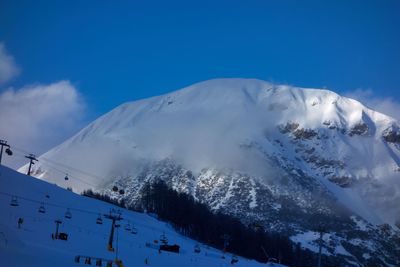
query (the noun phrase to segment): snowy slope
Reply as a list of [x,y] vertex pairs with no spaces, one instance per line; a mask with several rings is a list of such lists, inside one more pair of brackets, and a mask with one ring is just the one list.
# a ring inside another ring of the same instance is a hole
[[[5,167],[0,166],[0,186],[1,190],[0,199],[0,266],[80,266],[85,264],[74,263],[74,256],[82,255],[114,260],[116,255],[106,249],[111,223],[105,219],[102,225],[95,224],[98,214],[108,214],[111,208],[117,208],[103,202],[77,195],[61,188],[18,173]],[[223,252],[202,246],[199,254],[192,252],[196,242],[180,235],[173,231],[170,226],[145,214],[122,210],[123,220],[119,229],[116,234],[118,241],[119,258],[123,260],[124,266],[145,266],[145,258],[150,266],[230,266],[231,255],[227,254],[225,259],[220,258]],[[181,254],[165,252],[159,253],[156,248],[144,246],[147,241],[153,245],[153,240],[158,240],[164,232],[171,244],[178,243],[181,247]],[[51,235],[55,230],[55,219],[61,219],[60,232],[65,232],[69,234],[69,241],[55,240],[51,239]],[[239,262],[234,266],[260,266],[262,264],[239,257]],[[134,226],[138,231],[136,235],[127,231],[123,228],[129,223]],[[18,207],[10,206],[11,196],[18,196]],[[42,201],[47,213],[38,213],[38,207]],[[72,219],[64,218],[67,207],[71,209]],[[17,221],[21,216],[24,220],[20,230],[17,226]]]
[[[376,229],[380,225],[387,223],[397,232],[396,223],[400,221],[400,154],[400,127],[396,120],[373,110],[356,101],[327,90],[299,88],[250,79],[217,79],[196,84],[168,94],[121,105],[93,122],[73,137],[41,156],[34,168],[34,176],[64,187],[71,187],[76,191],[93,188],[123,199],[132,205],[140,205],[141,189],[144,183],[162,179],[176,190],[190,194],[213,209],[231,213],[247,223],[257,222],[272,231],[283,232],[295,238],[315,229],[318,224],[324,224],[332,234],[329,244],[332,250],[350,259],[353,254],[360,261],[367,260],[359,255],[359,251],[367,250],[371,258],[379,259],[378,265],[394,256],[397,251],[369,250],[367,246],[353,246],[351,242],[342,240],[342,235],[350,239],[355,235],[374,240],[376,247],[391,247],[390,239],[381,238]],[[354,216],[373,227],[363,232],[358,232],[357,224],[352,220]],[[123,196],[110,190],[114,185],[126,190]],[[348,242],[345,246],[350,252],[340,249],[342,242]],[[66,173],[71,177],[67,182],[63,178]]]

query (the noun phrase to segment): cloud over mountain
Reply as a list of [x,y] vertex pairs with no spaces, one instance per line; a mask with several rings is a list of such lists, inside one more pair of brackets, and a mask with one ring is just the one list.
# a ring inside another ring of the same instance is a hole
[[[1,137],[9,141],[11,145],[15,144],[20,147],[33,153],[41,153],[60,142],[74,132],[82,124],[82,112],[86,107],[76,88],[68,81],[60,81],[47,85],[40,85],[28,86],[18,89],[11,88],[0,94],[0,129]],[[18,160],[14,159],[13,164],[18,165]]]
[[5,47],[5,44],[2,42],[0,42],[0,84],[5,83],[16,77],[20,72],[20,70],[15,61],[13,56],[9,54]]

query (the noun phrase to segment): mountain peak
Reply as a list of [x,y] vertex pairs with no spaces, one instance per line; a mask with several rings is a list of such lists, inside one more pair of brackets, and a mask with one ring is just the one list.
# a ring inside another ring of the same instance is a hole
[[[204,81],[168,94],[123,104],[93,122],[73,137],[41,157],[35,168],[36,176],[66,186],[71,186],[80,191],[89,187],[102,188],[118,177],[131,177],[134,181],[147,165],[169,159],[199,178],[203,169],[234,171],[244,174],[263,184],[282,179],[298,179],[296,175],[302,173],[331,193],[353,210],[366,210],[361,215],[373,221],[395,222],[396,207],[384,207],[371,216],[368,207],[381,205],[388,199],[380,197],[383,191],[391,189],[393,198],[400,196],[400,185],[391,188],[390,184],[400,176],[400,132],[394,119],[367,108],[358,101],[344,97],[327,90],[298,88],[285,85],[278,85],[255,79],[233,79],[229,78]],[[60,174],[47,163],[46,159],[55,160],[73,168],[64,172],[80,177],[66,182],[59,179]],[[197,180],[188,183],[194,187],[188,191],[196,192]],[[365,199],[357,207],[355,198]],[[381,188],[371,189],[377,182]],[[352,194],[346,193],[352,187]]]

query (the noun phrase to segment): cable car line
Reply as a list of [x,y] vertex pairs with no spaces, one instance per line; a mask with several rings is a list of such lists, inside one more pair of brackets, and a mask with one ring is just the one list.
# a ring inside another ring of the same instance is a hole
[[[94,178],[97,180],[99,179],[102,180],[106,180],[105,178],[98,175],[93,174],[83,170],[70,166],[66,165],[67,164],[57,162],[53,160],[51,160],[42,156],[40,156],[39,159],[42,165],[44,163],[47,165],[52,165],[54,166],[51,168],[55,169],[62,168],[69,171],[68,174],[73,173],[79,173],[89,177]],[[29,154],[31,154],[30,153],[20,148],[16,147],[15,148],[13,147],[16,151],[24,155]],[[65,171],[62,173],[65,174]],[[58,167],[53,167],[55,166],[57,166]]]

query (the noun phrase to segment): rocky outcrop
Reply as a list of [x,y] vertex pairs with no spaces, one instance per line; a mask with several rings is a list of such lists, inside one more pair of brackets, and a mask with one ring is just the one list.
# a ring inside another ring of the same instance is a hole
[[353,183],[353,181],[351,177],[347,176],[332,176],[328,178],[328,180],[336,184],[341,187],[345,188],[350,187]]
[[287,122],[286,125],[280,125],[279,128],[280,132],[284,134],[294,132],[299,126],[299,124],[295,122]]
[[367,124],[363,122],[362,122],[355,125],[351,128],[349,132],[349,136],[358,135],[364,135],[368,134],[369,128]]
[[387,129],[383,132],[382,137],[385,141],[389,143],[393,143],[400,144],[400,130],[399,130],[394,127],[392,127]]
[[299,128],[299,124],[295,122],[287,122],[286,125],[281,125],[278,127],[280,132],[284,134],[291,133],[292,133],[296,140],[297,139],[310,139],[318,135],[317,132],[311,129]]

